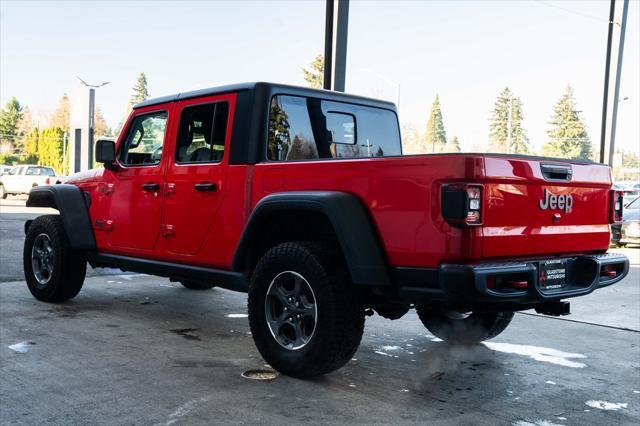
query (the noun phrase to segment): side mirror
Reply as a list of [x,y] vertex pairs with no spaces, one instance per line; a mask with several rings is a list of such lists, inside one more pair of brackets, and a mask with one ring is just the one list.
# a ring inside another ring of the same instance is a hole
[[115,142],[110,140],[97,140],[95,147],[95,161],[105,165],[105,168],[113,170],[115,165],[114,166],[115,158]]

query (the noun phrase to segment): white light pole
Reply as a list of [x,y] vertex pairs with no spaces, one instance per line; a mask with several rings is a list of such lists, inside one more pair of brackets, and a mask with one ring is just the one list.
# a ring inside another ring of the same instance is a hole
[[[89,158],[93,159],[94,137],[94,122],[95,100],[95,89],[102,87],[110,83],[111,82],[104,82],[100,84],[90,84],[86,82],[80,77],[76,76],[77,79],[85,86],[89,88],[89,101],[88,124],[88,148],[90,153]],[[91,169],[91,164],[89,166]]]

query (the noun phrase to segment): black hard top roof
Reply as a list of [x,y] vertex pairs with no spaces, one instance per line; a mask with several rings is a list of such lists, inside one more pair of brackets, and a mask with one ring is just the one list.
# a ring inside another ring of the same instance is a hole
[[220,86],[175,94],[146,100],[135,105],[134,109],[185,99],[194,98],[218,94],[242,91],[247,90],[254,90],[259,86],[275,91],[281,90],[286,93],[299,94],[303,94],[309,96],[328,98],[345,101],[362,101],[365,103],[395,110],[395,105],[391,102],[333,91],[283,84],[264,82],[248,82],[237,84]]

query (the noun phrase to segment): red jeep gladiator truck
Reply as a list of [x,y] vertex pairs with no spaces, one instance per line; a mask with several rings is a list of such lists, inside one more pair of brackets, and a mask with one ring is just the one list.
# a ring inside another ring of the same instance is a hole
[[498,335],[507,327],[516,311],[534,308],[547,316],[569,314],[569,303],[563,299],[584,295],[624,279],[629,267],[627,257],[608,253],[611,223],[621,220],[622,194],[611,190],[610,168],[591,162],[512,155],[476,154],[442,154],[403,156],[396,107],[391,103],[333,92],[266,83],[253,83],[193,91],[146,101],[135,106],[117,142],[103,140],[96,142],[95,157],[104,167],[73,175],[63,184],[32,188],[27,206],[57,208],[59,215],[41,216],[25,224],[24,269],[29,290],[39,301],[62,302],[77,295],[83,284],[87,262],[94,267],[112,267],[170,278],[190,289],[206,289],[216,286],[248,293],[249,324],[256,346],[269,364],[287,375],[306,378],[331,372],[349,361],[360,343],[366,315],[374,311],[386,318],[398,319],[414,307],[429,332],[450,343],[473,344]]

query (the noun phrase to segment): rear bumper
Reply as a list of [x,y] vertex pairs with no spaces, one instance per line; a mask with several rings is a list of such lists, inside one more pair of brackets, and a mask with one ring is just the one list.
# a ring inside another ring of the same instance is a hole
[[[628,274],[629,262],[626,256],[614,253],[609,254],[580,256],[566,258],[566,285],[558,289],[544,289],[539,282],[541,262],[548,259],[538,259],[519,262],[497,262],[468,265],[464,264],[443,264],[437,269],[396,268],[395,275],[400,298],[410,303],[444,302],[476,305],[483,304],[516,304],[529,306],[541,303],[585,295],[599,288],[608,286],[620,281]],[[527,284],[520,288],[496,288],[495,280],[502,283],[511,280]],[[614,270],[616,276],[611,276]]]

